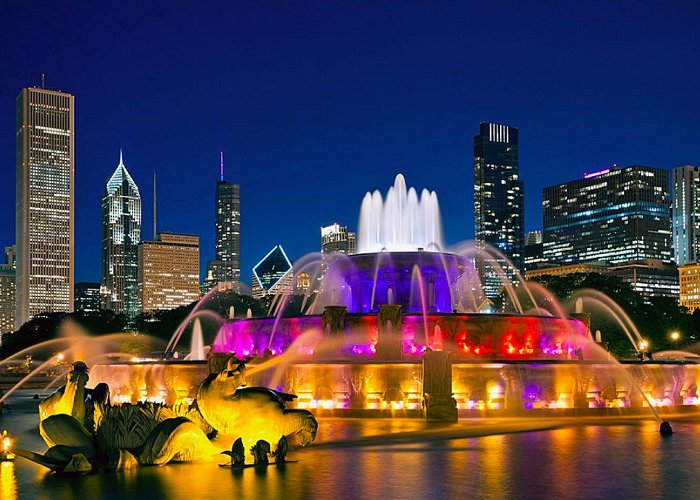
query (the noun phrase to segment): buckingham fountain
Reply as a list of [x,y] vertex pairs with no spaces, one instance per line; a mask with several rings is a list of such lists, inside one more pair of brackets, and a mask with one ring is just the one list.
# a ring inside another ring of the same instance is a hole
[[[293,282],[275,297],[268,317],[258,318],[230,316],[209,339],[208,360],[194,361],[161,360],[93,366],[91,377],[109,384],[113,402],[159,401],[172,405],[195,400],[199,380],[218,370],[231,358],[247,363],[247,379],[249,384],[299,396],[287,402],[289,408],[308,409],[321,416],[401,416],[445,420],[472,417],[621,412],[658,412],[670,408],[694,411],[700,402],[697,392],[700,375],[697,364],[686,360],[649,363],[617,361],[590,330],[588,307],[601,306],[615,317],[637,352],[644,343],[631,320],[609,298],[595,291],[581,292],[570,305],[562,304],[541,286],[525,281],[501,253],[487,246],[466,244],[444,251],[437,193],[409,188],[400,174],[384,196],[378,191],[366,194],[360,208],[357,254],[301,258],[293,271],[311,273],[311,281],[321,283],[317,293],[306,293],[303,315],[285,316],[283,307],[293,290]],[[501,313],[496,313],[480,280],[480,265],[501,284]],[[188,320],[193,326],[193,345],[201,344],[201,328],[195,312]]]
[[[700,365],[686,359],[649,362],[616,360],[604,348],[598,332],[592,334],[587,306],[600,306],[614,317],[643,358],[643,342],[632,321],[607,297],[595,291],[580,292],[570,304],[562,304],[541,286],[526,282],[500,252],[486,246],[467,244],[445,251],[437,195],[424,189],[420,195],[399,175],[384,197],[379,191],[367,194],[361,204],[357,254],[302,258],[293,271],[307,272],[320,287],[304,297],[301,315],[289,316],[283,313],[294,283],[273,299],[268,318],[237,317],[233,311],[204,344],[201,321],[206,296],[175,334],[165,352],[175,351],[185,327],[192,326],[191,353],[184,359],[147,359],[92,364],[73,362],[64,387],[40,404],[40,434],[50,449],[44,456],[21,450],[15,452],[54,470],[85,473],[98,467],[127,468],[135,465],[211,459],[224,451],[240,464],[242,449],[263,460],[274,447],[282,460],[288,446],[304,446],[316,439],[318,417],[410,417],[451,422],[461,417],[530,416],[544,417],[653,414],[660,424],[664,413],[697,412]],[[479,270],[487,269],[501,285],[500,304],[494,304],[485,294]],[[671,431],[664,421],[662,433]]]

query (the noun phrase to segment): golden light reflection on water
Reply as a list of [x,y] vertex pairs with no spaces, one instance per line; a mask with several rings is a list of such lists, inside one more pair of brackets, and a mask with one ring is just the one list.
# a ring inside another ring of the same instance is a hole
[[14,462],[2,462],[0,465],[0,497],[4,500],[15,500],[17,497],[17,481],[15,475]]

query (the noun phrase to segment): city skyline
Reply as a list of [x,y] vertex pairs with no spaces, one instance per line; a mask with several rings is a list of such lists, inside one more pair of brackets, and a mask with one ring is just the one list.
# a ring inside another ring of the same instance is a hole
[[[149,193],[153,168],[159,172],[159,227],[201,235],[202,269],[213,256],[214,235],[211,227],[212,181],[218,173],[218,150],[227,152],[229,178],[248,193],[275,192],[274,204],[244,198],[243,209],[251,236],[243,240],[241,268],[244,282],[258,255],[281,242],[294,258],[314,249],[319,224],[338,219],[354,229],[363,192],[384,186],[400,171],[410,183],[439,192],[448,243],[473,238],[470,145],[474,124],[484,120],[512,124],[520,129],[520,168],[526,191],[525,230],[541,229],[540,189],[613,164],[647,164],[668,169],[698,161],[693,127],[699,101],[691,84],[698,69],[685,63],[691,55],[697,14],[664,11],[668,24],[658,25],[660,6],[638,9],[632,17],[611,7],[593,15],[565,5],[555,13],[508,5],[504,16],[492,8],[405,6],[399,19],[359,41],[348,36],[371,14],[381,19],[393,10],[387,6],[347,9],[329,6],[308,14],[301,8],[244,7],[217,17],[208,12],[179,12],[161,21],[156,8],[139,7],[140,24],[131,23],[132,12],[107,6],[104,16],[87,8],[58,27],[39,6],[10,5],[7,18],[19,20],[0,34],[5,47],[0,62],[12,70],[0,83],[0,155],[7,176],[14,157],[13,100],[20,88],[40,83],[40,73],[46,73],[46,86],[76,94],[76,205],[76,281],[98,281],[100,265],[99,193],[93,193],[109,174],[119,146],[127,150],[135,181]],[[6,186],[0,197],[0,247],[14,243],[14,194]],[[519,45],[529,55],[500,68],[490,54]],[[54,45],[50,48],[27,34],[41,20]],[[496,18],[503,31],[488,51],[480,51]],[[274,238],[253,229],[272,221],[280,228]],[[119,50],[107,43],[117,32],[124,43]],[[144,200],[144,221],[152,220],[151,204]],[[253,44],[265,48],[265,55],[249,50]],[[153,27],[166,36],[146,37]],[[611,22],[601,27],[599,15],[607,15]],[[28,40],[24,47],[12,42],[20,37]],[[202,41],[189,46],[179,38]],[[196,117],[194,121],[179,120],[184,115]],[[316,215],[299,221],[300,213]],[[314,185],[330,186],[316,193]],[[648,97],[650,85],[658,90]]]

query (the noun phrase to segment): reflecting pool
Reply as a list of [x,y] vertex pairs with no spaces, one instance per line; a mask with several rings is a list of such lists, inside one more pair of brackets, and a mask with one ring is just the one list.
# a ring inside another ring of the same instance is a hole
[[[417,498],[473,497],[490,498],[607,498],[614,496],[681,498],[695,497],[700,483],[696,476],[700,466],[700,418],[687,416],[672,418],[675,433],[669,438],[660,437],[656,421],[629,417],[481,419],[460,420],[457,424],[432,424],[419,419],[321,419],[317,441],[306,449],[291,452],[288,458],[299,461],[280,468],[232,470],[211,464],[172,464],[162,467],[141,467],[134,470],[74,477],[57,476],[22,458],[0,465],[0,496],[3,500],[17,498],[235,498],[348,498],[352,497]],[[14,412],[0,416],[0,427],[8,429],[25,449],[45,450],[37,431],[37,403],[30,391],[17,391],[8,401]]]

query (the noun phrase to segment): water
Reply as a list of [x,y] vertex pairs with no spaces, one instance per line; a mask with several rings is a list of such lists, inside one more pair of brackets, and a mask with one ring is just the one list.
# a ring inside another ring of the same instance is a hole
[[[457,424],[432,424],[416,419],[321,419],[317,441],[308,448],[290,453],[288,459],[299,460],[280,469],[274,468],[234,471],[211,464],[172,464],[160,467],[144,467],[137,470],[75,477],[60,477],[19,457],[14,464],[0,465],[0,498],[10,500],[17,498],[212,498],[458,498],[609,498],[613,497],[646,498],[694,498],[700,485],[695,473],[700,466],[700,419],[674,420],[674,435],[663,439],[654,420],[617,418],[559,419],[490,419],[486,421],[461,421]],[[37,451],[46,449],[37,432],[36,403],[26,391],[19,391],[10,399],[15,414],[0,416],[0,426],[7,427],[23,447]]]
[[423,189],[419,198],[415,188],[407,189],[406,182],[402,174],[398,174],[395,179],[394,185],[390,187],[384,200],[379,190],[372,193],[366,193],[361,205],[358,227],[357,253],[389,251],[414,251],[420,249],[431,251],[442,246],[442,230],[437,193]]

